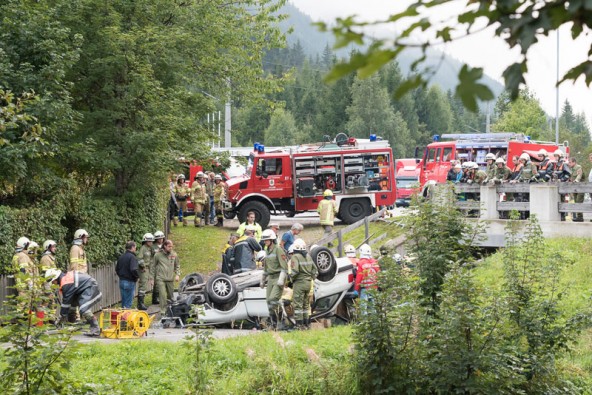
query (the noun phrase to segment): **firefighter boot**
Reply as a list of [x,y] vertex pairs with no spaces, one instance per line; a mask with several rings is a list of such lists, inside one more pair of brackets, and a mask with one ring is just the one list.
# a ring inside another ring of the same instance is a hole
[[85,336],[89,336],[94,337],[99,336],[101,332],[98,322],[98,320],[94,317],[90,311],[86,311],[88,312],[85,312],[84,317],[89,325],[90,325],[89,331],[84,333]]
[[300,330],[304,329],[303,322],[303,320],[296,320],[295,323],[295,328],[296,330]]
[[144,300],[145,296],[143,295],[138,295],[137,298],[138,301],[137,306],[138,310],[147,310],[147,306],[144,304]]
[[152,299],[152,305],[158,305],[160,304],[159,299],[159,293],[157,288],[155,287],[153,288]]
[[223,227],[223,218],[218,218],[216,225],[216,226],[221,227]]

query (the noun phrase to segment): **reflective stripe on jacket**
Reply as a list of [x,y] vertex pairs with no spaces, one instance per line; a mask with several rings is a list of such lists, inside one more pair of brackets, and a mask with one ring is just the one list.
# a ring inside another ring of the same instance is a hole
[[335,215],[337,212],[337,205],[335,200],[323,199],[319,204],[317,208],[317,212],[319,213],[320,219],[320,224],[325,225],[334,226],[334,221]]

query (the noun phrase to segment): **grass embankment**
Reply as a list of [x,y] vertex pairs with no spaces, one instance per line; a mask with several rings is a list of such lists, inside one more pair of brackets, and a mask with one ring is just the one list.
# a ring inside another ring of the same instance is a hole
[[[341,326],[329,329],[287,333],[265,333],[213,341],[199,368],[205,378],[207,390],[199,393],[212,394],[244,394],[267,393],[289,394],[304,393],[345,394],[353,393],[355,386],[350,373],[349,361],[351,357],[350,328]],[[195,358],[188,343],[172,343],[148,341],[123,341],[116,344],[89,344],[77,351],[69,374],[83,376],[93,384],[99,394],[144,394],[195,393],[191,383],[195,381],[195,371],[191,368]]]

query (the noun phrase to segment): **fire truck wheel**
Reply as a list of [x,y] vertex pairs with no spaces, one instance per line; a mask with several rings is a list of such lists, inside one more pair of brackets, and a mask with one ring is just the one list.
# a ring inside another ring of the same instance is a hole
[[347,199],[342,201],[340,207],[339,213],[343,221],[347,224],[352,224],[358,221],[363,219],[367,216],[371,214],[371,208],[368,199],[362,199]]
[[237,292],[237,287],[233,279],[229,276],[223,273],[216,273],[209,278],[206,284],[206,291],[211,301],[215,303],[219,303],[223,304],[229,302],[236,296]]
[[242,205],[238,214],[240,223],[244,222],[246,221],[247,213],[252,210],[255,213],[256,221],[264,230],[268,226],[270,219],[270,212],[267,206],[263,203],[259,201],[249,201]]
[[236,216],[236,212],[226,212],[225,210],[224,214],[224,218],[230,220],[235,218]]
[[204,280],[202,275],[198,273],[192,273],[187,275],[183,278],[179,284],[178,289],[179,292],[183,292],[187,287],[193,286],[204,283]]

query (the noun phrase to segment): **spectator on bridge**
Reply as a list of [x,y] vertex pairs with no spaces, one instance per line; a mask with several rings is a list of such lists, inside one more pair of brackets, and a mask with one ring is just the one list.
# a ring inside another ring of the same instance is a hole
[[285,232],[282,236],[280,243],[280,247],[281,247],[287,252],[294,242],[296,240],[296,236],[300,234],[303,230],[303,226],[299,223],[294,223],[289,231]]
[[240,224],[237,233],[242,237],[247,226],[251,225],[255,227],[255,232],[254,236],[257,242],[259,242],[261,238],[262,228],[255,220],[256,220],[256,215],[254,211],[248,211],[247,214],[246,221]]
[[447,175],[447,181],[449,181],[455,183],[459,183],[462,178],[463,174],[462,170],[462,166],[460,163],[456,162],[452,168],[449,171]]
[[[571,172],[569,182],[577,183],[581,182],[583,177],[583,173],[582,166],[578,164],[575,158],[571,157],[569,160],[569,165]],[[574,193],[573,196],[574,203],[584,203],[584,193]],[[583,222],[583,213],[572,213],[572,217],[574,222]]]

